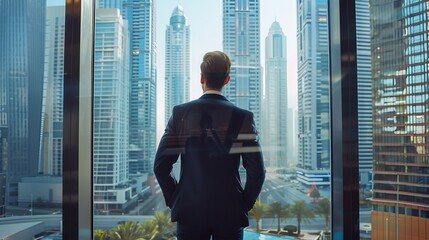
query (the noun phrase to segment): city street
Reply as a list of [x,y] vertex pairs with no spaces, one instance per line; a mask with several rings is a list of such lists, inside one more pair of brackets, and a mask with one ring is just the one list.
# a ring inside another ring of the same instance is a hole
[[[308,186],[304,186],[300,183],[292,183],[283,179],[280,175],[272,173],[267,173],[266,178],[261,195],[262,202],[268,205],[274,202],[279,202],[282,204],[292,204],[297,201],[305,201],[310,208],[317,203],[312,203],[312,199],[306,195],[310,189]],[[315,231],[323,230],[325,226],[323,218],[319,216],[314,217],[310,223],[301,222],[302,230]],[[262,228],[267,229],[277,229],[277,220],[272,218],[264,218],[262,221]],[[371,223],[371,213],[370,209],[363,209],[360,213],[360,223]],[[282,222],[281,223],[281,227],[288,225],[297,225],[295,217]],[[330,192],[328,188],[323,189],[317,188],[322,196],[330,199]],[[251,217],[250,223],[251,227],[255,228],[255,221]]]

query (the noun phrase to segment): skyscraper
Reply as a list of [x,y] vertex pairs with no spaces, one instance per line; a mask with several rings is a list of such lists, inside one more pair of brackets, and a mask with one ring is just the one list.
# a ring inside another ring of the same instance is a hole
[[230,83],[226,85],[223,91],[226,97],[234,104],[239,107],[252,111],[255,119],[257,129],[260,130],[261,104],[261,90],[262,86],[261,81],[260,50],[260,7],[259,0],[223,0],[223,50],[230,57],[232,64],[230,75]]
[[129,58],[130,84],[129,123],[129,142],[130,174],[152,172],[153,160],[155,156],[156,144],[156,74],[157,76],[156,63],[156,6],[157,0],[101,0],[97,1],[97,8],[115,8],[120,10],[122,17],[128,21],[130,47]]
[[129,48],[128,30],[127,21],[123,20],[118,9],[96,9],[95,41],[94,52],[94,106],[93,125],[94,197],[95,210],[121,210],[125,208],[128,200],[132,198],[132,190],[128,183],[129,177],[128,152],[129,144],[128,133],[129,111],[129,60],[128,56]]
[[123,11],[124,18],[128,20],[130,37],[130,109],[129,125],[130,143],[130,173],[144,173],[151,172],[155,156],[156,144],[156,33],[156,19],[155,15],[156,11],[156,0],[124,0]]
[[289,132],[287,122],[288,99],[287,88],[287,54],[286,38],[278,21],[274,21],[271,26],[268,35],[265,40],[265,85],[263,101],[261,130],[262,134],[262,148],[264,152],[264,158],[268,166],[285,168],[287,165],[287,139]]
[[186,25],[186,18],[182,7],[178,5],[173,11],[170,19],[170,23],[167,27],[166,32],[166,40],[165,73],[165,85],[166,89],[165,94],[165,124],[167,124],[168,120],[172,113],[173,106],[189,101],[190,89],[190,29],[189,25]]
[[297,168],[298,180],[307,185],[329,185],[330,181],[330,101],[329,103],[330,95],[329,69],[328,18],[328,7],[327,0],[302,0],[297,2],[298,32],[297,30],[298,40],[298,104],[299,126],[298,132],[299,142],[298,163]]
[[42,127],[43,131],[42,135],[43,139],[42,143],[40,163],[40,171],[47,175],[62,175],[62,153],[63,139],[62,135],[63,129],[63,105],[64,61],[65,12],[65,6],[47,7],[46,17],[45,54],[43,101]]
[[370,186],[372,178],[373,149],[372,148],[373,137],[372,126],[372,89],[371,66],[371,47],[369,1],[367,0],[356,1],[356,24],[357,60],[358,98],[358,119],[359,123],[358,130],[359,145],[358,149],[359,159],[359,170],[360,186]]
[[0,4],[0,30],[2,34],[0,38],[0,84],[1,88],[0,103],[0,116],[2,124],[7,130],[8,155],[7,164],[7,204],[17,204],[18,184],[22,176],[35,176],[38,172],[39,152],[41,141],[40,135],[41,131],[41,118],[44,58],[45,16],[46,2],[43,0],[39,1],[23,0],[2,0]]
[[429,107],[429,72],[428,68],[429,60],[429,38],[427,33],[429,29],[428,18],[429,11],[427,1],[423,0],[413,1],[409,0],[397,1],[371,0],[370,6],[372,30],[371,41],[372,45],[371,49],[373,90],[374,161],[373,198],[373,210],[371,215],[372,229],[372,239],[429,239],[429,187],[429,149],[428,145],[429,127]]

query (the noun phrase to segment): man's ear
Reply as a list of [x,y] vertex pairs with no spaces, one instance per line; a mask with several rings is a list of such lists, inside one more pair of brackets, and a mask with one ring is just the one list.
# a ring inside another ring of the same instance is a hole
[[230,77],[229,74],[224,83],[224,85],[228,84],[230,80]]
[[204,84],[205,83],[205,79],[203,74],[201,74],[200,81],[201,84]]

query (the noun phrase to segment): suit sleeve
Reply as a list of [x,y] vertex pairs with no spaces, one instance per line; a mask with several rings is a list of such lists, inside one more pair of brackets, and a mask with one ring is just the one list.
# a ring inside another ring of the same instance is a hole
[[178,159],[180,152],[180,148],[174,122],[174,108],[173,110],[173,114],[170,118],[160,142],[155,158],[154,167],[154,172],[157,179],[159,185],[163,193],[167,206],[171,208],[171,198],[177,186],[177,181],[174,176],[172,171],[173,165]]
[[242,153],[243,166],[246,170],[246,181],[244,189],[243,196],[245,207],[247,211],[251,210],[261,191],[263,183],[265,179],[265,170],[261,148],[259,142],[254,120],[253,119],[253,114],[251,114],[250,118],[246,118],[247,131],[244,135],[246,139],[243,144],[243,147],[247,150]]

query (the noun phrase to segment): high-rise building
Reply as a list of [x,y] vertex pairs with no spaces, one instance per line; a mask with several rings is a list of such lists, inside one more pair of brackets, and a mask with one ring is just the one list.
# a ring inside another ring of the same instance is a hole
[[371,239],[429,239],[429,175],[429,123],[429,87],[429,50],[428,21],[429,9],[426,0],[410,0],[396,1],[370,0],[370,6],[372,31],[371,40],[372,79],[373,83],[373,123],[374,147],[373,156],[374,160],[373,199],[373,210],[371,215],[372,231]]
[[268,35],[265,40],[265,74],[263,103],[261,127],[264,158],[268,166],[272,167],[283,168],[287,168],[287,140],[290,128],[287,123],[288,98],[287,89],[287,51],[286,38],[278,21],[274,21],[270,27]]
[[65,6],[56,6],[54,7],[48,7],[46,11],[45,55],[43,100],[42,111],[42,135],[43,139],[42,143],[39,171],[46,175],[62,175],[63,120],[63,99],[64,67],[65,17]]
[[223,91],[226,97],[234,104],[239,107],[252,111],[255,119],[257,129],[260,130],[261,104],[261,92],[262,86],[261,82],[260,47],[260,0],[223,0],[223,50],[230,57],[232,64],[230,75],[231,78],[229,84],[225,86]]
[[288,118],[287,122],[288,126],[287,139],[287,153],[288,165],[291,166],[291,165],[295,166],[297,162],[298,136],[298,111],[293,108],[288,108],[287,116]]
[[130,73],[131,77],[130,86],[130,116],[129,120],[130,146],[130,173],[143,173],[152,172],[153,164],[156,148],[156,47],[156,0],[126,0],[124,3],[124,18],[128,20],[129,24],[130,40]]
[[156,66],[156,46],[156,6],[157,0],[100,0],[96,2],[98,8],[115,8],[120,10],[122,17],[128,21],[130,47],[129,58],[130,83],[129,124],[129,158],[130,163],[129,168],[131,174],[152,172],[152,168],[156,149],[156,77],[157,73]]
[[22,177],[32,176],[38,174],[39,151],[41,142],[41,123],[44,56],[45,19],[46,1],[18,0],[2,0],[0,4],[0,30],[1,34],[0,41],[0,118],[7,130],[7,171],[6,204],[17,204],[18,188],[18,183]]
[[356,3],[356,24],[357,60],[358,100],[358,119],[359,123],[358,128],[358,134],[359,144],[358,148],[359,166],[359,173],[360,185],[363,186],[370,187],[372,178],[372,165],[373,161],[372,136],[372,89],[371,66],[371,47],[369,3],[369,0],[358,0]]
[[298,27],[297,31],[298,43],[298,88],[299,146],[297,172],[299,181],[308,185],[329,185],[330,181],[330,162],[331,158],[330,149],[330,88],[329,73],[328,10],[328,4],[327,0],[302,0],[297,2],[297,7]]
[[7,174],[8,152],[8,144],[7,140],[8,138],[7,127],[3,126],[2,125],[1,118],[0,120],[0,218],[5,217],[6,209],[6,198]]
[[129,39],[127,21],[123,19],[118,9],[96,9],[94,63],[94,98],[93,129],[94,193],[94,204],[96,210],[109,211],[115,210],[120,211],[126,207],[133,194],[131,187],[128,183],[129,177],[128,149],[129,145],[128,131],[129,115]]
[[167,124],[168,120],[172,113],[173,106],[189,101],[190,95],[190,28],[187,24],[185,15],[182,7],[178,5],[173,11],[170,19],[170,23],[167,27],[165,45],[166,43],[165,70],[165,124]]

